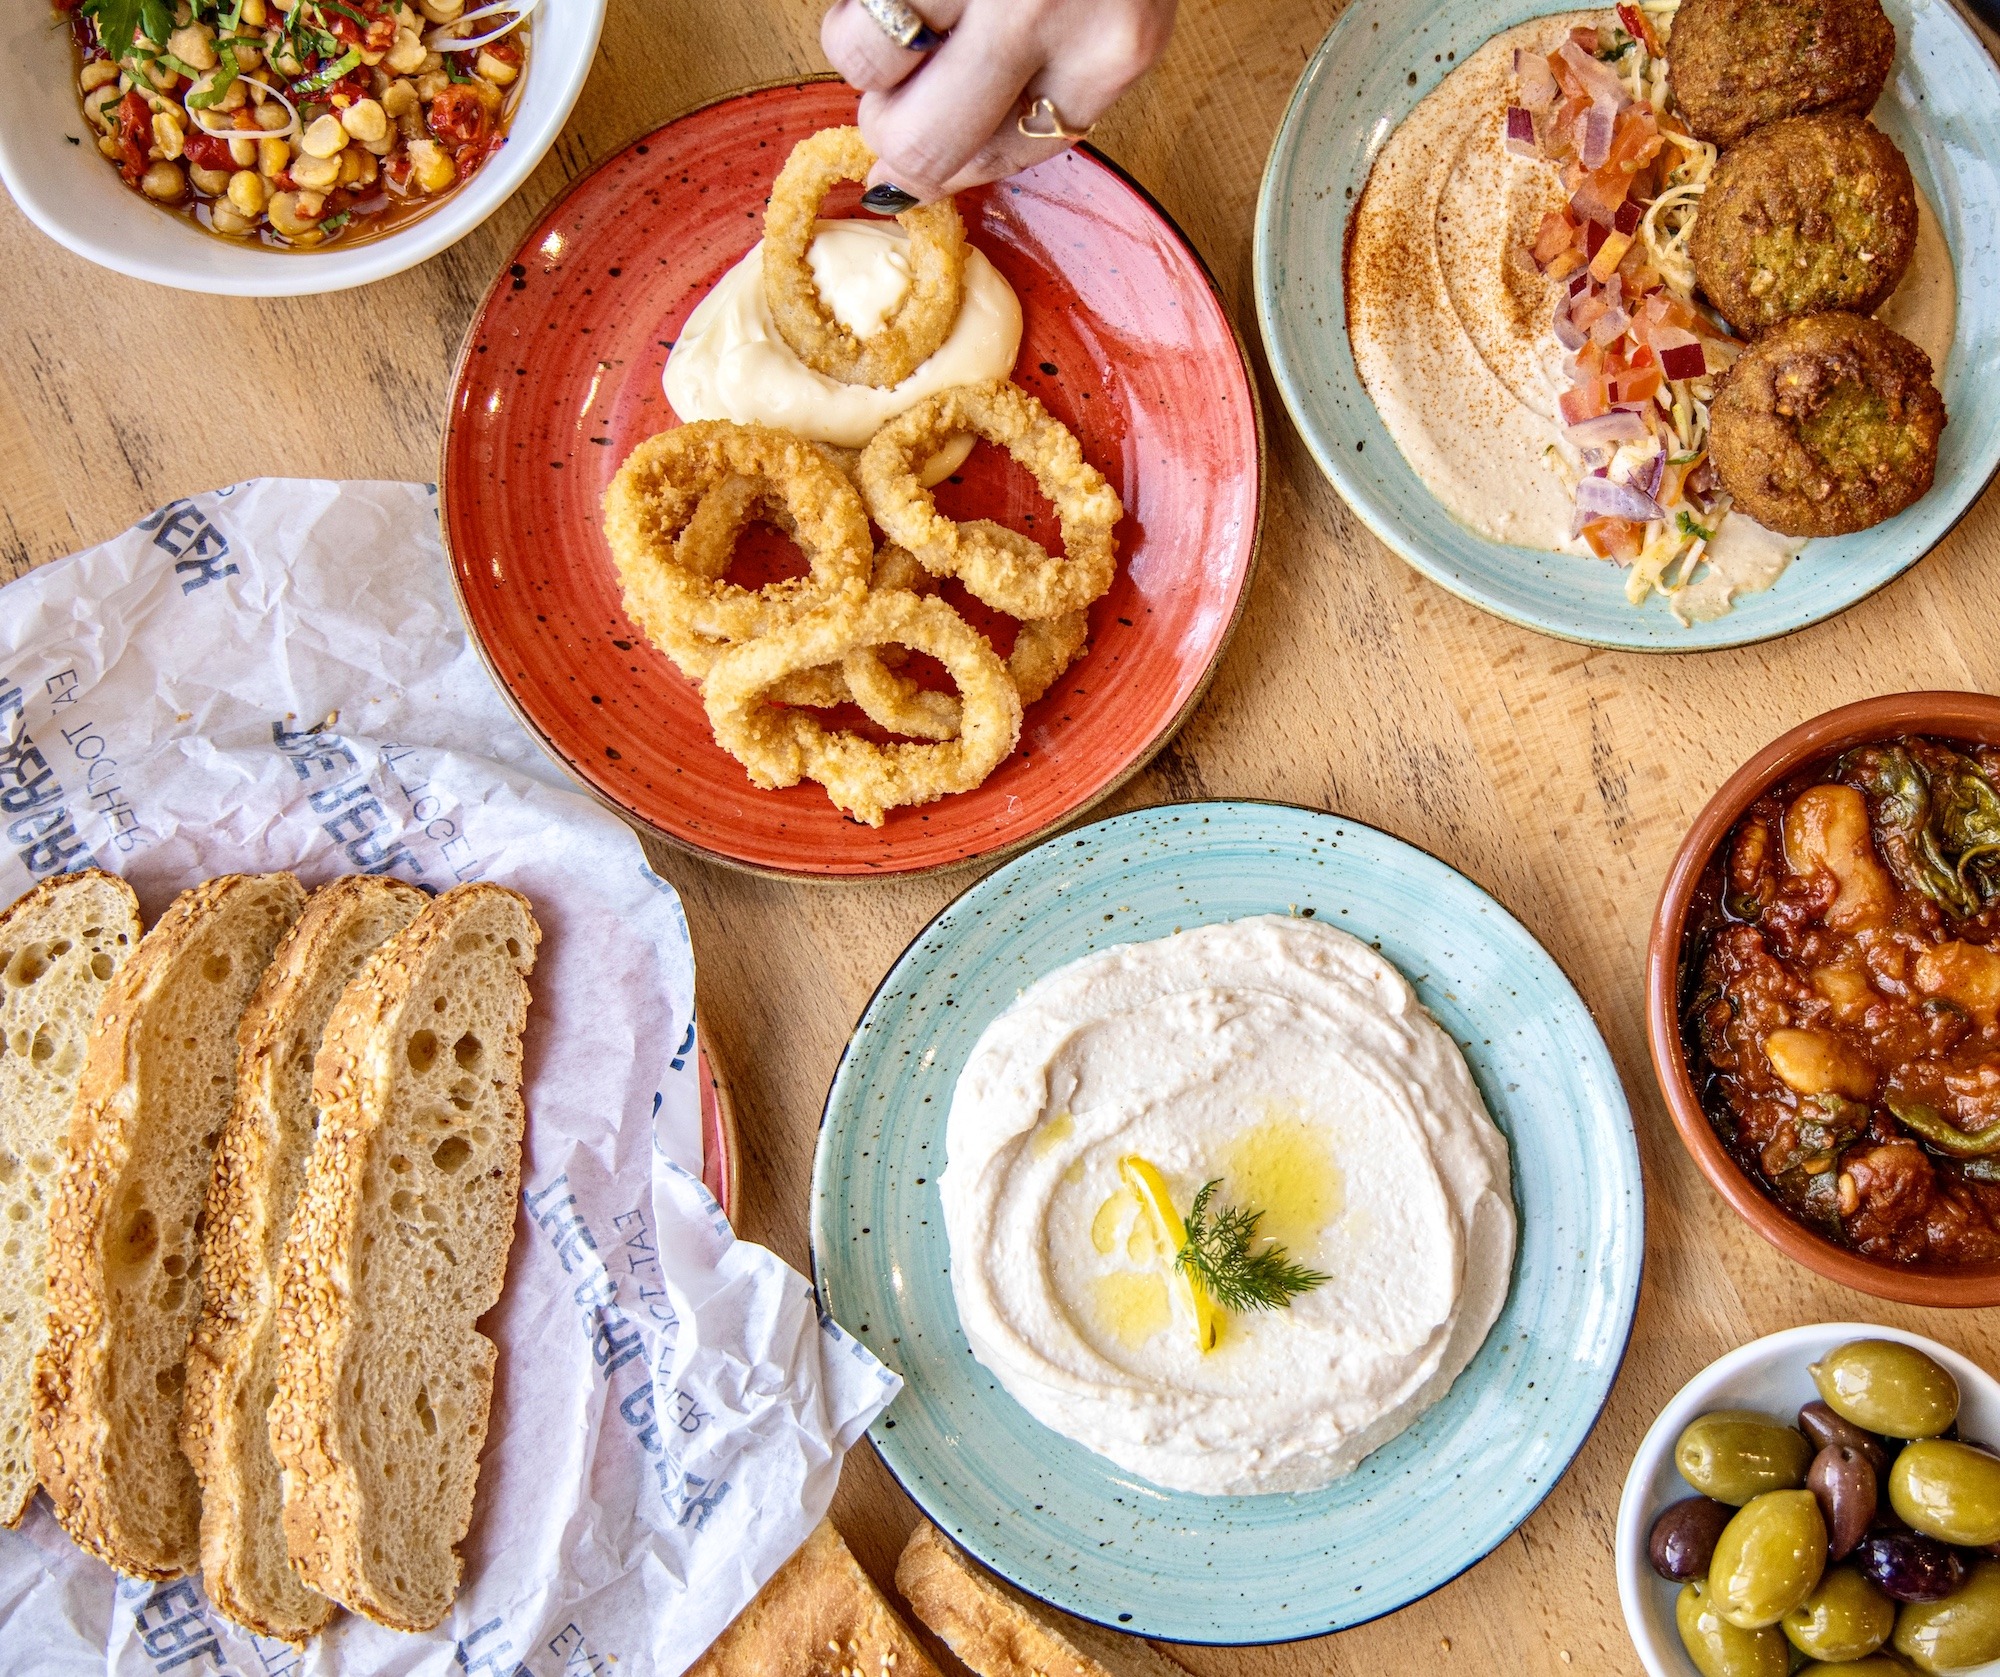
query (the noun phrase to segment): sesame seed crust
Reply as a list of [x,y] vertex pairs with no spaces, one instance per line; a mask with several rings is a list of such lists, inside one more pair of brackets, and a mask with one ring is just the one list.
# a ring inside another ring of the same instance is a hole
[[[133,1160],[172,1119],[153,1091],[164,1078],[148,1025],[196,979],[191,971],[229,939],[246,943],[260,973],[279,934],[297,914],[305,893],[290,874],[221,876],[178,897],[108,986],[93,1030],[71,1123],[68,1152],[51,1210],[48,1267],[48,1338],[34,1365],[34,1417],[37,1470],[60,1523],[77,1544],[130,1576],[160,1581],[182,1575],[198,1564],[199,1486],[178,1448],[131,1459],[136,1442],[113,1430],[112,1224],[118,1204],[134,1187]],[[178,1432],[179,1391],[162,1386],[156,1407]],[[166,1493],[162,1507],[139,1494],[157,1482]],[[241,1006],[225,1025],[233,1044]],[[199,1296],[198,1262],[186,1283]]]
[[[470,1526],[479,1455],[486,1432],[496,1348],[472,1326],[500,1297],[517,1208],[522,1130],[521,1045],[539,931],[525,897],[483,881],[449,890],[374,954],[333,1011],[313,1071],[321,1129],[284,1251],[277,1318],[278,1390],[269,1413],[269,1440],[283,1475],[285,1535],[294,1568],[315,1590],[380,1623],[402,1630],[431,1629],[451,1607],[463,1568],[457,1550]],[[401,1152],[426,1116],[414,1045],[434,1015],[444,1019],[472,1007],[499,1019],[495,1061],[482,1061],[475,1119],[490,1119],[477,1173],[456,1184],[475,1208],[477,1245],[448,1278],[456,1293],[419,1300],[390,1295],[382,1278],[397,1255],[400,1228],[371,1190],[391,1167],[424,1177]],[[383,1492],[382,1452],[363,1439],[362,1377],[381,1378],[388,1351],[379,1319],[421,1305],[452,1352],[448,1369],[425,1363],[423,1376],[439,1381],[435,1414],[425,1385],[418,1395],[435,1431],[434,1461],[402,1464],[406,1477],[436,1467],[438,1482],[424,1493],[420,1531]],[[383,1545],[422,1552],[421,1576],[374,1558]],[[477,989],[453,990],[467,970],[476,970]]]

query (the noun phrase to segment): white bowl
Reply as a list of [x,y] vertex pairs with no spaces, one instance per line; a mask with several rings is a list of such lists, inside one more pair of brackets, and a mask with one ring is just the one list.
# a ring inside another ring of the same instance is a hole
[[551,147],[581,92],[602,30],[606,0],[545,0],[535,11],[525,86],[504,143],[467,185],[436,210],[386,237],[320,251],[289,251],[219,238],[127,189],[114,168],[97,152],[79,105],[68,24],[56,18],[47,0],[11,0],[0,19],[0,178],[24,213],[48,236],[91,262],[144,281],[209,294],[267,297],[328,293],[381,279],[424,261],[468,234],[514,193]]
[[[2000,1381],[1958,1352],[1922,1336],[1886,1326],[1851,1322],[1804,1326],[1773,1334],[1728,1353],[1691,1380],[1662,1412],[1640,1445],[1623,1488],[1616,1528],[1616,1566],[1620,1601],[1629,1632],[1650,1677],[1700,1677],[1680,1641],[1673,1608],[1680,1586],[1659,1579],[1649,1563],[1648,1542],[1653,1521],[1668,1504],[1696,1494],[1678,1473],[1673,1454],[1682,1430],[1699,1415],[1720,1408],[1747,1408],[1789,1421],[1818,1395],[1807,1366],[1842,1343],[1865,1338],[1896,1340],[1922,1349],[1952,1373],[1961,1388],[1960,1427],[1967,1436],[1987,1441],[2000,1437]],[[2000,1661],[1977,1670],[2000,1673]]]

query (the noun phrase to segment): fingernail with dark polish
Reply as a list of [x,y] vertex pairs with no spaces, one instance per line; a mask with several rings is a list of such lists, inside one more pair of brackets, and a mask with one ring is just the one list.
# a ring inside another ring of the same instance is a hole
[[883,182],[867,190],[860,200],[862,207],[876,214],[888,216],[898,215],[917,206],[920,200],[894,184]]

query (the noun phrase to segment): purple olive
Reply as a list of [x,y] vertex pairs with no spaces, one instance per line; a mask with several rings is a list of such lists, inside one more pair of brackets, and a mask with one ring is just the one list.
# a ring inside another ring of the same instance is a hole
[[1672,1504],[1656,1518],[1649,1540],[1649,1556],[1656,1574],[1671,1582],[1685,1582],[1705,1575],[1721,1532],[1737,1510],[1707,1497],[1693,1497]]
[[1878,1479],[1887,1471],[1890,1459],[1888,1452],[1881,1440],[1838,1415],[1825,1402],[1815,1401],[1804,1406],[1798,1413],[1797,1425],[1818,1450],[1833,1445],[1845,1445],[1860,1451],[1867,1459]]
[[1876,1531],[1858,1546],[1854,1554],[1861,1573],[1899,1603],[1938,1601],[1960,1589],[1966,1575],[1965,1563],[1955,1549],[1919,1533]]
[[1819,1451],[1808,1471],[1806,1483],[1819,1502],[1828,1530],[1829,1560],[1837,1562],[1853,1550],[1866,1534],[1878,1506],[1878,1487],[1875,1471],[1866,1455],[1853,1445],[1831,1444]]

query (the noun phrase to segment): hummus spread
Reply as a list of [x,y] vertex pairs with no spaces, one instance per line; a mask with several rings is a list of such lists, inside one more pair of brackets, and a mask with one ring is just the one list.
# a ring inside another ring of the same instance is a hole
[[[1349,229],[1346,275],[1348,327],[1357,370],[1391,436],[1413,471],[1456,519],[1489,539],[1530,548],[1588,554],[1586,544],[1570,536],[1581,457],[1558,416],[1565,355],[1550,325],[1559,291],[1524,254],[1545,214],[1561,208],[1567,198],[1555,165],[1506,150],[1505,114],[1516,100],[1515,49],[1544,56],[1558,49],[1572,27],[1608,22],[1613,13],[1582,11],[1529,20],[1488,40],[1414,108],[1381,146]],[[1719,615],[1736,595],[1770,587],[1804,543],[1766,530],[1738,511],[1722,521],[1704,574],[1672,600],[1684,621]],[[1952,260],[1934,213],[1919,190],[1919,239],[1907,278],[1878,314],[1925,350],[1941,377],[1956,321]]]
[[[1032,985],[983,1035],[956,1084],[941,1189],[959,1317],[975,1355],[1035,1418],[1159,1486],[1210,1495],[1322,1488],[1404,1429],[1445,1391],[1482,1345],[1506,1298],[1515,1234],[1507,1144],[1488,1116],[1461,1054],[1392,965],[1354,938],[1311,920],[1266,915],[1090,955]],[[1182,1214],[1205,1183],[1218,1180],[1217,1203],[1263,1213],[1256,1232],[1328,1279],[1275,1310],[1227,1312],[1215,1348],[1202,1351],[1173,1259],[1120,1163],[1135,1156],[1157,1168]]]
[[[805,365],[779,335],[764,300],[761,241],[697,304],[669,354],[662,378],[666,395],[681,421],[709,419],[762,424],[844,448],[859,449],[889,420],[944,388],[1011,376],[1024,328],[1020,304],[1011,287],[981,252],[968,246],[961,311],[946,341],[902,383],[889,389],[843,383]],[[908,236],[897,224],[850,220],[822,222],[807,255],[821,297],[835,318],[863,339],[876,332],[909,288]],[[973,444],[969,436],[946,448],[923,475],[935,483],[963,462]]]

